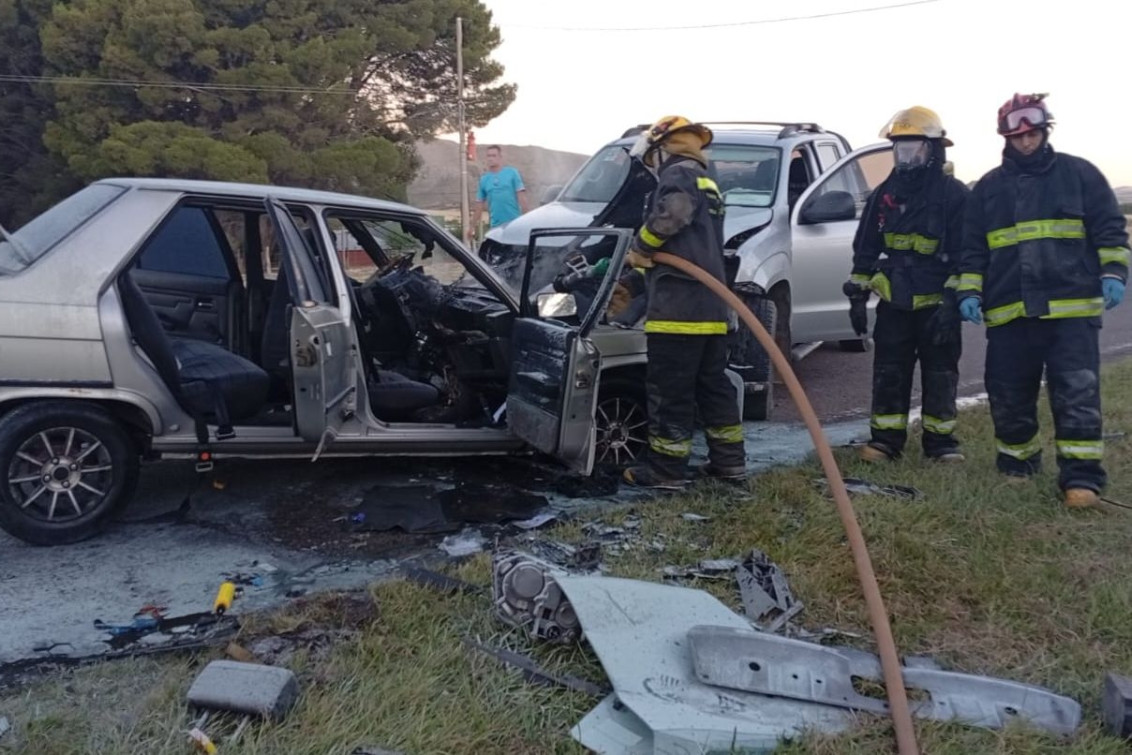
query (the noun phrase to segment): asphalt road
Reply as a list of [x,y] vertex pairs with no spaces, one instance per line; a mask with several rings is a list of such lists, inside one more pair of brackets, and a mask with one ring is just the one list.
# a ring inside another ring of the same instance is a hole
[[[869,415],[873,353],[844,353],[835,345],[825,345],[793,366],[820,419],[824,422],[834,422],[859,418]],[[960,365],[960,396],[973,396],[984,392],[983,377],[985,362],[985,327],[963,324],[963,354]],[[1132,354],[1132,305],[1127,303],[1105,314],[1101,337],[1102,360],[1108,361]],[[799,416],[784,386],[780,384],[776,386],[773,420],[785,422],[798,421]],[[920,401],[917,375],[912,404],[916,407]]]

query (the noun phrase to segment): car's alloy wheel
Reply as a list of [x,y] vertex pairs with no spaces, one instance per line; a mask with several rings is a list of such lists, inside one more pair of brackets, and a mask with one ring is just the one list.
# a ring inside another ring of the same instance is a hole
[[115,472],[109,450],[104,443],[92,434],[78,427],[55,427],[40,431],[27,438],[18,448],[9,465],[7,478],[12,501],[30,518],[50,523],[61,523],[79,518],[103,504],[113,487]]
[[0,417],[0,528],[29,543],[40,545],[56,545],[76,542],[96,534],[119,507],[129,500],[137,483],[140,462],[138,446],[121,422],[99,405],[78,402],[45,401],[25,404]]
[[600,399],[595,412],[597,440],[595,459],[598,465],[624,466],[642,459],[647,446],[647,429],[648,421],[644,405],[634,397],[620,392]]

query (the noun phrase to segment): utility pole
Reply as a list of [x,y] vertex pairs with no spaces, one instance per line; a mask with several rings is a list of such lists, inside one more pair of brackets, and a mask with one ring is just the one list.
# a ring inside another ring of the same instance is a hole
[[456,17],[456,28],[458,95],[459,160],[460,166],[460,202],[462,239],[469,240],[469,211],[466,134],[464,92],[463,57],[463,44],[462,17]]

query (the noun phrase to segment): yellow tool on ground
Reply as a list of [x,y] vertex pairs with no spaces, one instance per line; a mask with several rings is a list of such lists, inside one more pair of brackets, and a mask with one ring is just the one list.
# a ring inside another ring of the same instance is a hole
[[230,609],[235,598],[236,590],[236,585],[232,582],[226,581],[221,584],[214,603],[214,612],[218,615],[222,615]]

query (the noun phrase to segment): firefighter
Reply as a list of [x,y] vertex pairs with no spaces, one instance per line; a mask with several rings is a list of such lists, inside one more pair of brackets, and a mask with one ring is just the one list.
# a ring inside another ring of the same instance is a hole
[[634,486],[677,490],[685,484],[696,416],[704,425],[710,461],[698,470],[698,475],[740,482],[747,475],[737,391],[725,374],[728,361],[728,311],[725,304],[704,285],[667,266],[653,264],[652,255],[659,250],[683,257],[724,282],[722,225],[724,208],[720,191],[708,174],[704,149],[712,140],[711,130],[677,115],[662,118],[643,134],[630,152],[657,175],[657,186],[650,198],[645,221],[633,241],[628,263],[646,269],[647,306],[646,317],[649,444],[646,463],[626,469],[623,480]]
[[935,111],[918,106],[899,111],[881,131],[880,136],[893,142],[894,169],[867,201],[854,241],[853,268],[844,289],[851,301],[851,318],[855,331],[862,336],[867,330],[866,303],[871,291],[879,295],[873,336],[875,344],[870,442],[859,450],[862,459],[872,462],[891,460],[901,455],[906,441],[914,368],[920,362],[923,400],[922,445],[925,457],[942,462],[963,462],[955,434],[958,366],[961,351],[960,322],[955,293],[964,208],[969,191],[946,171],[945,148],[952,145]]
[[1036,407],[1044,367],[1054,421],[1060,489],[1069,508],[1096,506],[1107,478],[1101,464],[1103,451],[1099,380],[1099,334],[1102,312],[1118,305],[1123,297],[1130,256],[1128,237],[1116,197],[1102,173],[1087,160],[1055,151],[1048,141],[1054,121],[1042,94],[1015,95],[998,110],[998,133],[1005,138],[1002,164],[985,175],[974,188],[967,212],[958,291],[962,318],[987,325],[986,387],[995,428],[998,470],[1013,479],[1026,479],[1040,470],[1042,452]]

